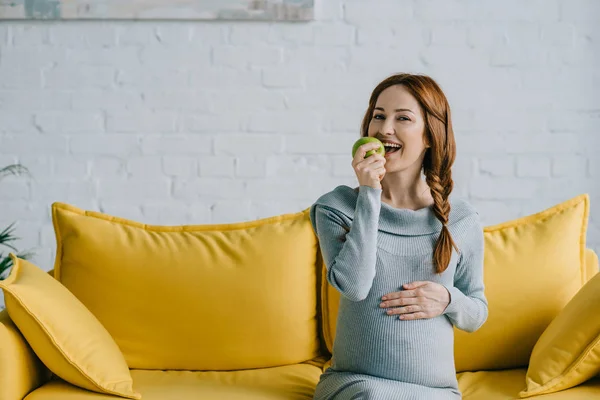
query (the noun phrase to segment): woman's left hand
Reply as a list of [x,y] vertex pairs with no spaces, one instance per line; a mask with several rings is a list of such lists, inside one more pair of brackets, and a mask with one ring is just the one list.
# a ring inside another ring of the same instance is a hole
[[432,318],[442,314],[450,302],[450,294],[445,287],[437,283],[429,281],[416,281],[402,286],[406,290],[386,294],[382,298],[381,308],[387,308],[387,315],[400,315],[399,319],[406,320],[410,320]]

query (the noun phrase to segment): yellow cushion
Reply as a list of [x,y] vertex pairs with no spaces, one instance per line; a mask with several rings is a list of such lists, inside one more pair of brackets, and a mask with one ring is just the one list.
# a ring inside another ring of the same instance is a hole
[[5,400],[22,400],[29,392],[48,380],[49,376],[49,371],[45,368],[22,335],[9,317],[7,310],[0,311],[0,384],[1,392],[0,399]]
[[319,356],[319,347],[316,297],[316,249],[318,245],[307,211],[243,223],[214,225],[152,226],[56,203],[53,207],[53,219],[58,244],[54,275],[89,308],[115,339],[131,368],[183,370],[233,370],[294,364]]
[[[142,393],[143,400],[304,400],[311,400],[321,373],[320,368],[310,365],[301,364],[272,368],[230,372],[153,371],[131,370],[136,388]],[[114,400],[113,397],[100,395],[82,390],[60,381],[56,381],[45,385],[31,393],[25,400]]]
[[[469,333],[455,329],[455,358],[457,371],[472,371],[527,366],[533,346],[544,330],[585,282],[585,239],[589,209],[588,195],[581,195],[538,213],[484,229],[485,253],[484,280],[489,307],[488,321],[477,332]],[[339,294],[326,280],[326,272],[321,258],[321,287],[324,340],[330,353],[334,342],[339,299]]]
[[107,393],[133,399],[139,399],[140,395],[132,390],[132,380],[129,370],[119,349],[108,333],[92,314],[63,286],[39,268],[29,262],[11,255],[14,265],[8,278],[0,283],[0,287],[4,291],[6,305],[9,315],[40,359],[54,374],[75,385],[93,391]]
[[[515,369],[496,371],[463,372],[457,375],[459,387],[463,395],[463,400],[513,400],[519,398],[519,393],[525,386],[525,381],[526,369],[523,368],[519,369]],[[559,392],[535,397],[536,400],[590,400],[600,398],[600,377],[586,382],[576,387]]]
[[599,260],[597,254],[591,249],[586,249],[585,255],[586,263],[586,275],[585,280],[586,282],[594,276],[599,273]]
[[544,332],[537,342],[533,350],[526,377],[527,389],[520,393],[521,397],[529,397],[534,395],[554,392],[575,386],[600,373],[600,275],[596,275],[583,287],[552,322]]

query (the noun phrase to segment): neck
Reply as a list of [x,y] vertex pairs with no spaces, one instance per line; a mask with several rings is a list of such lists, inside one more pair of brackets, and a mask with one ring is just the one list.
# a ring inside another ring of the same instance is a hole
[[430,193],[429,187],[421,176],[421,169],[414,171],[408,170],[400,171],[390,174],[386,174],[381,182],[382,186],[382,201],[396,208],[418,209],[428,206],[433,203],[433,199]]

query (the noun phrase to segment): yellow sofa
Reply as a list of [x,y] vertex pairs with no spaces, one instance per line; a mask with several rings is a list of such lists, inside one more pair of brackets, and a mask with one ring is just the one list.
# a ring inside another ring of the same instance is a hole
[[[335,333],[338,294],[326,282],[317,239],[310,224],[308,210],[250,222],[218,225],[152,226],[57,203],[52,207],[58,254],[52,275],[93,314],[114,339],[130,369],[134,389],[145,400],[226,399],[311,399],[320,375],[327,366]],[[465,400],[492,400],[517,399],[526,386],[529,359],[540,336],[585,283],[598,272],[598,256],[584,245],[588,213],[588,196],[580,196],[540,213],[486,229],[485,280],[491,315],[482,329],[472,334],[456,331],[455,352],[459,385]],[[117,397],[76,387],[50,372],[6,311],[0,312],[0,400],[113,400]],[[584,400],[600,398],[600,377],[596,376],[566,390],[535,396],[541,400]]]

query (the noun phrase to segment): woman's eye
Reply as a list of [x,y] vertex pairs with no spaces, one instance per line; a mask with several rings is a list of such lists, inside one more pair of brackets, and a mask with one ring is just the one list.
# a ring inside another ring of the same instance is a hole
[[407,117],[403,116],[399,116],[397,119],[401,121],[409,121],[411,120]]
[[373,116],[373,119],[386,119],[384,118],[386,117],[381,114],[377,114]]

